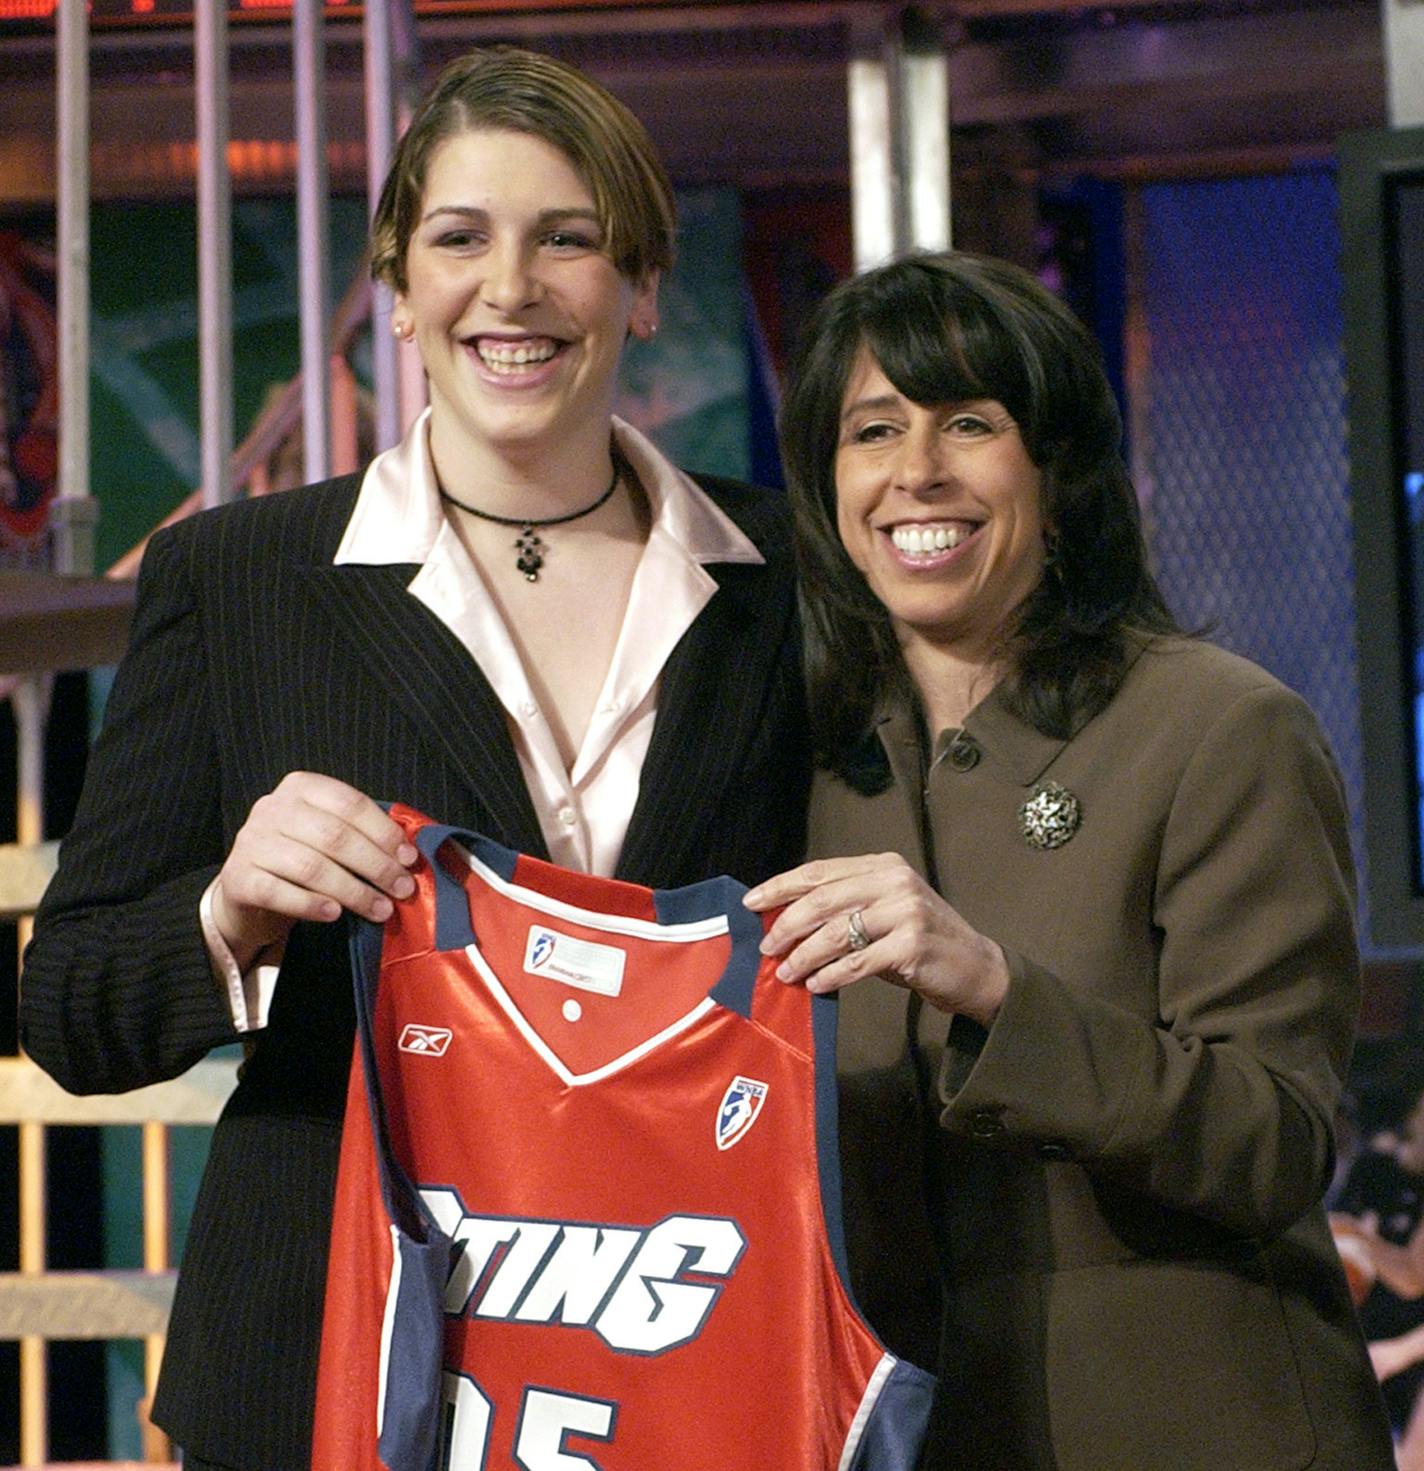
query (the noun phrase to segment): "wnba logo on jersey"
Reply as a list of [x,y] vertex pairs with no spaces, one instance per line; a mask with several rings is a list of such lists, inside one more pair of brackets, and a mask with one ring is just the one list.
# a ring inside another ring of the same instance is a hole
[[524,963],[524,971],[568,986],[616,998],[621,992],[626,959],[625,952],[617,946],[591,942],[541,926],[531,926],[527,936]]
[[716,1142],[718,1150],[726,1150],[739,1142],[754,1124],[762,1108],[768,1089],[765,1083],[737,1075],[729,1085],[719,1105],[716,1123]]

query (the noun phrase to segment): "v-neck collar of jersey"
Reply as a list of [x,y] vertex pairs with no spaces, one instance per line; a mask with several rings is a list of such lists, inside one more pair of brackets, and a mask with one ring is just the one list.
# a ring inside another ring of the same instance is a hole
[[[515,878],[521,856],[481,836],[449,828],[423,828],[417,839],[436,877],[436,944],[441,950],[461,948],[490,994],[526,1043],[566,1087],[589,1086],[627,1070],[689,1028],[716,1006],[749,1017],[760,957],[761,920],[740,902],[746,888],[727,875],[675,890],[650,890],[655,919],[613,910],[596,910]],[[650,1036],[598,1067],[580,1072],[570,1068],[519,1007],[482,952],[471,915],[468,892],[435,856],[449,839],[477,880],[507,899],[551,917],[605,933],[672,943],[691,943],[726,935],[731,947],[721,973],[698,1002]],[[543,861],[524,859],[552,887],[566,871]],[[608,880],[610,900],[635,887]],[[581,883],[589,881],[586,875],[569,875]]]

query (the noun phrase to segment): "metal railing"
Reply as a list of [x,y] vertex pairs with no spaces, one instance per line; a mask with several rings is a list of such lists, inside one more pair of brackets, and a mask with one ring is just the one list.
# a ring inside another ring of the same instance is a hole
[[[154,1391],[172,1293],[167,1129],[174,1124],[213,1124],[233,1084],[235,1064],[211,1059],[174,1082],[120,1096],[74,1098],[57,1087],[28,1058],[0,1059],[0,1125],[14,1125],[19,1135],[19,1271],[0,1274],[0,1337],[20,1344],[20,1454],[23,1467],[42,1467],[47,1457],[47,1343],[60,1339],[143,1339],[146,1398]],[[302,372],[272,399],[241,445],[232,450],[231,285],[225,0],[199,0],[195,10],[199,214],[200,348],[203,484],[169,518],[270,486],[264,470],[275,449],[307,416],[311,432],[305,462],[309,478],[356,466],[356,387],[344,355],[371,308],[370,286],[359,277],[328,322],[326,269],[302,272]],[[43,842],[43,745],[53,671],[116,663],[124,644],[141,543],[99,579],[93,576],[95,504],[89,494],[89,403],[85,391],[60,397],[60,477],[50,520],[54,574],[0,573],[0,696],[13,702],[17,744],[16,844],[0,846],[0,917],[18,919],[20,952],[28,941],[32,916],[54,867],[56,844]],[[139,1126],[143,1137],[143,1269],[52,1272],[46,1269],[45,1130],[65,1125]],[[59,376],[63,385],[86,385],[89,377],[89,39],[86,0],[59,0],[57,19]],[[302,151],[298,177],[300,258],[328,259],[321,0],[298,0],[294,8],[294,64]],[[386,43],[367,62],[367,93],[391,119],[397,116],[391,58],[409,60],[408,49]],[[394,5],[366,6],[367,40],[395,34]],[[145,1426],[144,1459],[167,1462],[173,1453],[164,1436]],[[374,177],[383,176],[391,143],[391,127],[378,134],[382,154],[368,161]],[[399,35],[414,36],[405,4]],[[392,394],[398,385],[377,383],[378,393]]]

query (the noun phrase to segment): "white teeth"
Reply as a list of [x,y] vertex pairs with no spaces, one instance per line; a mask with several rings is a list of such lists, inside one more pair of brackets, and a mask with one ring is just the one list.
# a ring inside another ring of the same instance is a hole
[[552,358],[558,350],[556,343],[546,338],[530,343],[521,343],[482,341],[477,344],[477,352],[486,366],[498,372],[514,371],[527,365],[545,362]]
[[898,551],[911,555],[929,555],[956,547],[971,534],[969,530],[961,527],[939,524],[922,526],[897,526],[891,529],[891,540]]

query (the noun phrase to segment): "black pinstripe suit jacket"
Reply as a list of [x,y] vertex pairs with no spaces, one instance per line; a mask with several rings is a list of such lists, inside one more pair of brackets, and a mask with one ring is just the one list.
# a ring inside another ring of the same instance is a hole
[[[198,923],[198,902],[254,801],[294,768],[326,772],[379,799],[400,800],[528,853],[547,855],[498,700],[456,637],[405,590],[416,567],[331,565],[360,483],[355,476],[202,515],[154,537],[144,563],[130,649],[117,675],[75,823],[40,911],[22,975],[22,1036],[28,1052],[71,1092],[120,1091],[175,1075],[236,1034],[211,974]],[[234,1467],[279,1471],[306,1466],[329,1214],[352,1034],[350,979],[341,926],[298,925],[290,939],[268,1026],[258,1037],[214,1138],[185,1253],[155,1416],[193,1455]],[[751,883],[800,857],[808,770],[794,629],[794,593],[784,509],[778,497],[707,479],[703,485],[761,549],[765,566],[711,565],[720,588],[674,651],[663,673],[656,724],[617,874],[665,888],[727,871]]]

